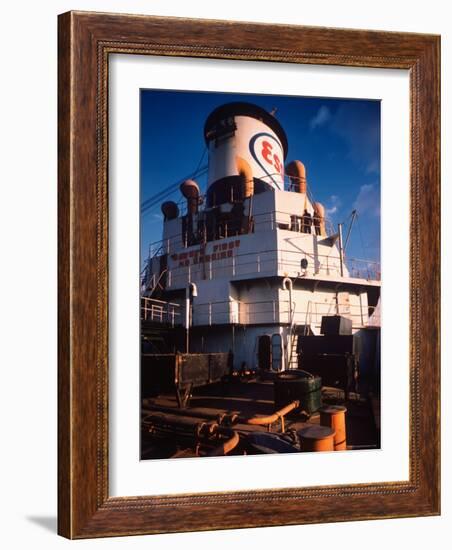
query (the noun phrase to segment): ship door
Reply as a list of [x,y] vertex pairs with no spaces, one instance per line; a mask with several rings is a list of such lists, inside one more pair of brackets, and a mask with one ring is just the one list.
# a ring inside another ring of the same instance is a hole
[[272,349],[271,341],[271,337],[267,335],[263,335],[258,338],[258,365],[260,369],[265,370],[270,370],[272,361],[271,360],[271,347]]
[[271,339],[272,347],[271,354],[272,370],[276,371],[280,371],[282,368],[282,340],[280,334],[273,334]]

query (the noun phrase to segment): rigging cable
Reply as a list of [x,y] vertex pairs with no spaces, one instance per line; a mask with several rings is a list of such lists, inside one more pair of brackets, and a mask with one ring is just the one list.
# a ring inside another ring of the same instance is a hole
[[187,179],[191,179],[204,174],[208,169],[208,165],[201,166],[207,151],[207,146],[205,146],[202,153],[199,161],[195,170],[189,175],[168,186],[168,187],[160,191],[155,195],[147,199],[142,203],[140,208],[142,214],[143,214],[160,202],[162,199],[175,192],[182,183]]
[[157,205],[164,199],[177,191],[179,187],[186,179],[203,176],[207,171],[207,166],[203,166],[199,171],[193,173],[189,176],[182,179],[172,184],[152,197],[146,200],[141,206],[141,214],[144,215],[148,213]]

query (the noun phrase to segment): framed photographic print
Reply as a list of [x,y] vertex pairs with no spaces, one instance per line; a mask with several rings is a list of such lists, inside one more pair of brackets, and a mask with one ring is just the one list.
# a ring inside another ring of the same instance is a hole
[[439,37],[427,35],[72,12],[59,17],[59,534],[72,538],[264,526],[439,514]]

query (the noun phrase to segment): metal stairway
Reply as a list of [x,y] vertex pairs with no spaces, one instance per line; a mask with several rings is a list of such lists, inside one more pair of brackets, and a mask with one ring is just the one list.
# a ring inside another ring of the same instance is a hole
[[[162,254],[163,248],[162,244],[147,261],[147,264],[144,270],[144,287],[142,291],[142,294],[148,297],[152,297],[158,294],[166,288],[166,277],[168,272],[167,261],[167,254]],[[148,277],[148,270],[150,270],[153,260],[158,257],[160,258],[160,266],[159,273],[154,273],[150,279]]]
[[298,338],[298,334],[296,330],[297,325],[295,325],[292,330],[291,339],[291,348],[289,352],[288,367],[290,369],[294,369],[298,368],[298,357],[297,350]]
[[297,352],[299,335],[300,336],[314,335],[316,333],[311,323],[303,325],[293,324],[291,331],[291,344],[289,352],[288,363],[288,369],[297,369],[299,365],[298,364],[298,354]]
[[160,272],[160,273],[157,278],[155,273],[152,277],[149,285],[148,286],[148,290],[150,286],[151,288],[152,289],[146,291],[148,297],[152,297],[157,290],[164,290],[164,285],[162,285],[162,281],[168,270],[166,267],[164,270]]

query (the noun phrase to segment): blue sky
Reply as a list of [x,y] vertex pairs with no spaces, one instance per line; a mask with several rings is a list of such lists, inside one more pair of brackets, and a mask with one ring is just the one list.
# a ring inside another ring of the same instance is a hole
[[[375,261],[380,261],[380,101],[264,95],[152,90],[141,90],[141,203],[193,172],[197,167],[208,163],[203,133],[204,122],[211,111],[221,104],[234,101],[245,101],[257,104],[269,111],[277,107],[276,117],[286,131],[289,147],[286,163],[297,158],[306,165],[308,185],[316,201],[323,203],[333,224],[344,222],[346,231],[351,212],[355,207],[358,211],[358,222],[353,229],[347,251],[348,258],[363,258]],[[141,254],[143,259],[147,257],[149,243],[161,239],[162,220],[160,202],[141,217]],[[203,193],[208,179],[204,176],[197,179]],[[178,201],[182,198],[178,189],[168,199]]]

